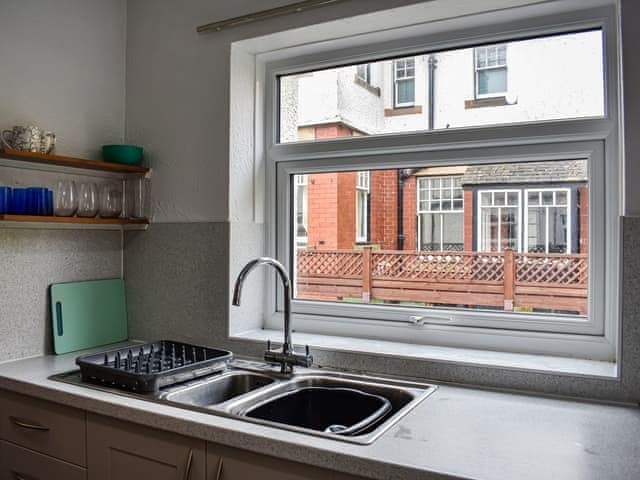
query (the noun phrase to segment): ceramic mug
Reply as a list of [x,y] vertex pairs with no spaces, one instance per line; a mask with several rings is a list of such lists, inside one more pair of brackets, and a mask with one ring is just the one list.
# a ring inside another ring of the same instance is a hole
[[39,127],[31,125],[32,126],[15,126],[10,130],[4,130],[0,136],[0,138],[5,147],[12,149],[34,152],[40,152],[42,140],[42,131]]

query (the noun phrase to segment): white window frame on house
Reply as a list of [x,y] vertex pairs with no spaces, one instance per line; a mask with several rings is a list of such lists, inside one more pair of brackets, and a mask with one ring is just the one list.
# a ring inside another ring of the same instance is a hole
[[366,84],[371,85],[371,64],[368,63],[356,65],[356,76],[366,83]]
[[[408,58],[395,59],[393,62],[394,107],[395,108],[400,108],[411,107],[415,105],[415,70],[416,66],[415,57],[406,57]],[[400,102],[398,99],[399,84],[411,82],[413,93],[413,100],[409,102]],[[413,63],[412,71],[413,69],[413,75],[408,75],[409,66],[407,65],[408,61]]]
[[[507,46],[503,44],[501,45],[490,45],[477,47],[473,49],[474,63],[475,87],[475,95],[478,99],[502,96],[506,95],[508,91],[508,78],[507,55]],[[479,89],[480,87],[480,73],[484,71],[490,71],[493,70],[504,70],[505,74],[505,81],[506,89],[499,91],[484,93],[480,93]],[[489,59],[489,51],[492,49],[496,49],[496,61],[493,65],[488,65]],[[487,65],[481,66],[479,64],[478,58],[481,51],[485,51]],[[498,54],[498,49],[504,49],[504,61],[500,62]]]
[[[294,200],[293,204],[297,207],[301,188],[305,190],[305,194],[302,200],[302,224],[307,234],[306,236],[297,235],[298,228],[296,227],[296,245],[301,246],[306,246],[308,242],[308,176],[309,175],[304,174],[295,176]],[[298,213],[296,210],[296,216]],[[296,220],[296,224],[297,226],[297,218]]]
[[[587,160],[589,181],[589,284],[588,317],[557,314],[529,314],[449,308],[369,305],[293,299],[292,306],[296,331],[413,343],[528,353],[540,353],[611,361],[616,355],[616,334],[619,316],[619,225],[621,176],[618,97],[619,71],[617,52],[618,45],[615,9],[606,7],[536,18],[529,16],[504,23],[434,33],[420,37],[406,37],[390,41],[381,34],[379,43],[369,41],[353,48],[319,50],[314,53],[272,60],[264,66],[264,152],[266,160],[266,253],[276,257],[293,273],[295,254],[291,232],[291,196],[292,175],[328,172],[545,161]],[[600,117],[474,127],[373,136],[349,137],[320,142],[278,143],[278,80],[280,76],[319,69],[445,50],[597,28],[603,30],[606,114]],[[282,329],[281,287],[274,282],[267,282],[264,328]],[[421,318],[417,327],[414,318]]]
[[[550,208],[566,208],[567,216],[567,230],[566,241],[567,249],[566,254],[572,253],[574,231],[572,212],[572,200],[571,189],[567,188],[530,188],[524,190],[524,212],[525,212],[523,221],[524,227],[524,231],[523,240],[524,238],[523,252],[529,252],[529,193],[536,192],[540,197],[543,192],[553,192],[553,205],[535,205],[536,208],[544,208],[545,212],[545,253],[549,253],[549,212]],[[566,194],[566,205],[558,206],[556,199],[558,191]]]
[[[522,240],[522,201],[520,189],[506,189],[482,189],[477,191],[477,211],[478,251],[487,252],[491,251],[502,252],[502,234],[501,230],[502,220],[501,214],[503,208],[517,208],[516,220],[518,223],[517,227],[516,248],[513,250],[518,252],[521,250]],[[487,228],[484,224],[482,215],[483,209],[498,209],[498,220],[499,224],[497,241],[498,249],[494,250],[487,249],[483,242],[485,230]],[[516,206],[507,204],[509,193],[516,193],[518,197],[518,201]],[[495,203],[495,198],[496,194],[504,194],[505,204],[501,205]],[[482,200],[483,194],[491,194],[491,205],[483,205]]]
[[[356,176],[356,243],[365,243],[369,241],[369,221],[368,216],[370,185],[370,171],[357,171]],[[365,218],[361,218],[363,214]]]
[[[416,210],[418,219],[417,232],[417,249],[422,250],[422,230],[423,214],[431,214],[438,217],[440,222],[440,237],[439,242],[440,246],[439,250],[443,250],[444,240],[444,215],[451,214],[462,214],[464,223],[464,191],[461,184],[459,188],[454,186],[454,179],[461,179],[463,175],[448,175],[444,176],[422,176],[416,178],[417,187],[416,190]],[[423,190],[429,192],[436,189],[433,186],[433,181],[438,180],[439,184],[437,190],[443,192],[442,181],[445,178],[451,179],[451,183],[448,189],[451,193],[451,205],[449,209],[444,209],[442,203],[442,195],[440,195],[440,208],[436,210],[430,208],[432,200],[431,195],[427,200],[421,199]],[[455,200],[454,191],[459,189],[462,193],[462,197],[460,200],[463,206],[457,210],[453,204]],[[427,202],[429,208],[422,208],[422,202]],[[422,183],[428,183],[428,188],[423,188]],[[463,226],[463,234],[462,243],[464,246],[464,224]]]

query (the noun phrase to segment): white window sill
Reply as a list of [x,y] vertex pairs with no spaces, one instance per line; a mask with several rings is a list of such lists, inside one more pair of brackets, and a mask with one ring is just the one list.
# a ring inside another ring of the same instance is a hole
[[[552,356],[524,354],[435,346],[411,344],[396,342],[295,332],[294,339],[295,345],[309,345],[312,349],[345,353],[369,354],[377,358],[388,357],[456,364],[462,366],[489,367],[522,371],[617,380],[617,369],[615,363],[609,362]],[[282,331],[258,329],[233,335],[231,339],[265,343],[268,339],[277,344],[282,341]],[[383,373],[382,369],[375,364],[376,360],[372,359],[371,371]]]

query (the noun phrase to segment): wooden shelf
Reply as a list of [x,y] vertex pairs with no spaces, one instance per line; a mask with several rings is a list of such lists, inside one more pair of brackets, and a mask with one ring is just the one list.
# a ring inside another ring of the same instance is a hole
[[63,166],[84,169],[104,171],[118,173],[132,173],[145,174],[151,170],[146,167],[106,162],[95,160],[89,160],[50,154],[43,154],[11,149],[4,149],[0,151],[0,156],[14,160],[29,162]]
[[48,227],[53,228],[93,228],[98,229],[102,228],[107,229],[146,229],[150,222],[146,219],[110,218],[93,217],[95,218],[75,217],[44,216],[0,214],[0,228],[4,224],[18,227],[32,225],[36,225],[42,228]]

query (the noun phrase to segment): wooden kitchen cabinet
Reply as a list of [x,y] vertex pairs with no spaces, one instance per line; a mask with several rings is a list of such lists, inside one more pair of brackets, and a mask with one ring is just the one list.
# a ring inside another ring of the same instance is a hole
[[302,464],[296,462],[283,460],[214,444],[207,443],[207,480],[246,480],[250,479],[269,480],[324,480],[328,479],[335,480],[364,480],[363,478]]
[[87,446],[88,480],[120,480],[126,478],[132,478],[160,480],[205,480],[206,466],[205,441],[195,439],[146,427],[139,426],[98,415],[88,414],[87,423]]

